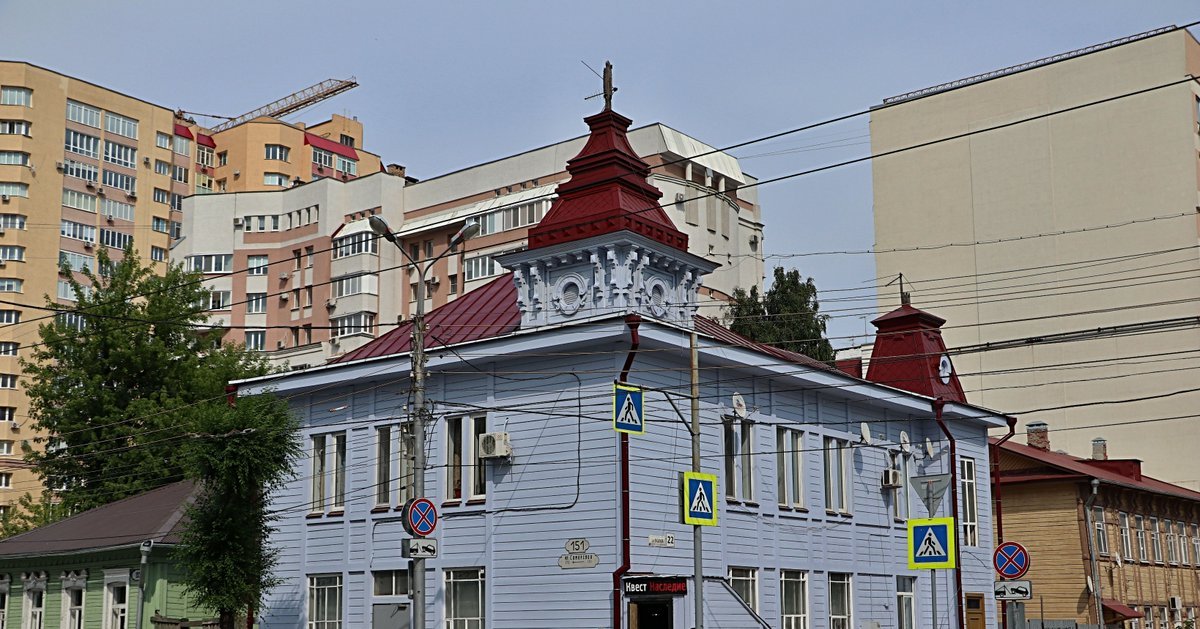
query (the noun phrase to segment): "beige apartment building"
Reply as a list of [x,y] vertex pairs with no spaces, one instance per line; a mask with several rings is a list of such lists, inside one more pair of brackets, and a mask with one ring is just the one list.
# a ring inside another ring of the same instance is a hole
[[261,117],[216,133],[201,127],[180,112],[24,62],[0,60],[0,293],[0,349],[0,514],[23,493],[40,491],[40,484],[21,459],[21,445],[33,436],[18,363],[23,347],[36,341],[45,295],[69,305],[74,297],[59,270],[60,261],[75,269],[93,266],[98,247],[106,247],[115,258],[131,241],[143,258],[165,265],[183,219],[183,199],[191,195],[226,190],[283,189],[318,177],[345,181],[380,170],[380,158],[362,150],[362,124],[339,115],[312,127]]
[[[1200,488],[1200,469],[1194,461],[1200,434],[1194,427],[1200,402],[1200,331],[1194,319],[1200,299],[1200,239],[1196,214],[1200,205],[1200,84],[1186,79],[1200,75],[1200,43],[1186,30],[1166,28],[887,99],[871,113],[877,271],[884,278],[902,274],[915,306],[935,310],[949,321],[943,331],[969,399],[977,405],[1008,410],[1025,422],[1047,422],[1066,451],[1086,451],[1093,438],[1106,438],[1116,458],[1143,459],[1146,473],[1192,489]],[[879,311],[892,310],[900,298],[893,288],[880,290]],[[897,149],[971,132],[966,137],[892,154]]]
[[[427,311],[487,283],[503,271],[494,258],[526,247],[528,229],[542,219],[552,203],[556,185],[567,178],[566,161],[580,152],[587,137],[583,136],[422,181],[405,176],[402,167],[347,182],[329,178],[280,191],[195,196],[183,201],[187,219],[172,256],[210,274],[215,317],[233,328],[227,337],[271,353],[273,359],[296,366],[317,364],[360,346],[413,314],[417,276],[394,245],[375,238],[365,219],[374,213],[383,216],[410,257],[424,262],[442,253],[452,236],[469,218],[481,222],[480,234],[434,264],[427,277]],[[654,167],[649,181],[660,189],[674,223],[688,234],[691,250],[723,265],[706,279],[701,312],[715,317],[735,287],[761,286],[763,274],[761,213],[752,177],[743,173],[736,159],[662,124],[651,124],[629,132],[631,146]]]

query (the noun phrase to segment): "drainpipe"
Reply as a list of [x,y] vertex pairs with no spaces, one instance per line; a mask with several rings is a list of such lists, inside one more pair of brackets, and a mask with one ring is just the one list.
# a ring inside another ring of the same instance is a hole
[[1090,484],[1092,490],[1085,503],[1085,517],[1087,545],[1091,569],[1092,591],[1096,612],[1097,626],[1103,629],[1102,604],[1102,597],[1100,591],[1100,584],[1098,564],[1094,546],[1094,536],[1095,526],[1093,518],[1093,507],[1097,497],[1100,483],[1099,479],[1093,478]]
[[[624,574],[629,571],[631,564],[630,537],[630,495],[629,472],[629,439],[627,433],[619,433],[619,461],[621,516],[621,563],[613,573],[613,629],[622,629],[623,608],[622,579]],[[642,318],[634,312],[625,317],[625,323],[629,327],[631,339],[630,348],[620,376],[620,382],[626,382],[639,345],[638,327]]]
[[[939,395],[932,404],[935,415],[935,421],[949,442],[950,457],[951,511],[953,522],[956,532],[956,540],[961,531],[959,531],[958,468],[956,445],[956,439],[943,421],[942,414],[946,401]],[[955,626],[960,629],[964,628],[964,610],[962,578],[961,541],[954,545],[955,560],[956,606],[956,621]]]
[[[994,506],[993,511],[996,523],[997,546],[1004,542],[1002,495],[1000,480],[1000,460],[1001,446],[1015,435],[1017,417],[1005,417],[1008,425],[1008,432],[996,442],[990,445],[991,481],[993,502]],[[1007,602],[1000,602],[1001,628],[1007,629],[1008,625],[1007,611],[1008,607]]]
[[143,617],[143,611],[146,605],[145,598],[145,583],[148,577],[147,571],[148,567],[148,559],[152,549],[154,542],[148,539],[142,542],[140,549],[141,558],[140,567],[140,576],[138,585],[139,591],[136,624],[136,629],[142,629]]

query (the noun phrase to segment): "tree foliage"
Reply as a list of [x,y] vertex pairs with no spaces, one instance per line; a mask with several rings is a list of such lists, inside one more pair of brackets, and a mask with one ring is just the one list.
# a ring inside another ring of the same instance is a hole
[[218,612],[222,629],[233,629],[235,617],[243,610],[257,608],[264,590],[276,583],[272,575],[278,552],[267,544],[273,520],[266,507],[266,498],[290,476],[292,459],[300,453],[297,424],[284,399],[265,394],[238,399],[235,408],[213,409],[198,415],[197,437],[188,441],[184,453],[188,475],[200,484],[197,500],[186,510],[189,521],[175,554],[185,571],[188,590],[197,602]]
[[821,361],[833,361],[834,349],[825,337],[828,315],[820,314],[816,286],[812,277],[803,280],[798,270],[775,267],[772,285],[762,296],[755,285],[748,292],[740,288],[734,290],[734,300],[726,311],[730,329],[753,340],[800,353]]
[[7,538],[59,520],[67,515],[66,509],[58,500],[50,490],[42,490],[36,499],[32,493],[26,492],[18,500],[16,505],[5,512],[4,516],[0,520],[0,538]]
[[47,298],[48,305],[61,311],[39,329],[40,341],[22,361],[33,426],[51,437],[37,440],[46,447],[30,449],[25,456],[48,485],[57,488],[63,507],[72,512],[91,508],[183,478],[184,466],[178,447],[201,416],[224,403],[224,386],[229,380],[267,373],[266,361],[241,347],[221,344],[219,336],[198,331],[205,321],[208,292],[199,281],[199,276],[173,264],[161,276],[144,266],[133,249],[126,250],[119,260],[112,260],[101,247],[94,270],[81,271],[87,282],[80,283],[65,265],[63,271],[77,300],[69,309]]

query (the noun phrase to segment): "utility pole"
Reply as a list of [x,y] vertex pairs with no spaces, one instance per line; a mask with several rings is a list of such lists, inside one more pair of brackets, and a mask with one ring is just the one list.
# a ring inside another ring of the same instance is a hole
[[[692,472],[701,472],[700,441],[700,422],[698,336],[694,330],[690,336],[691,420],[691,430]],[[695,629],[704,629],[703,612],[703,526],[696,523],[693,527],[694,535],[694,549]],[[716,498],[712,497],[714,508]]]
[[[426,275],[436,262],[450,252],[460,243],[478,233],[480,224],[469,220],[454,236],[445,250],[422,265],[408,254],[382,217],[378,215],[373,215],[367,220],[373,232],[392,243],[418,271],[415,296],[416,302],[411,331],[411,374],[413,397],[413,407],[410,413],[413,429],[413,498],[420,498],[425,496],[425,436],[427,411],[425,402],[426,378],[425,365],[424,308]],[[418,557],[411,560],[413,568],[410,577],[413,605],[413,628],[426,629],[426,607],[425,558]]]

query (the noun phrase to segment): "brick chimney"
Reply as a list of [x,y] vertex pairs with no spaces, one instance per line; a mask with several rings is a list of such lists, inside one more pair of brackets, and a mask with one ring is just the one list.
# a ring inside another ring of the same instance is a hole
[[1092,440],[1092,454],[1091,458],[1094,460],[1108,460],[1107,445],[1107,441],[1103,438],[1098,437]]
[[1050,447],[1049,432],[1049,426],[1044,422],[1031,422],[1026,425],[1026,437],[1027,445],[1045,451],[1049,451]]
[[387,164],[385,168],[385,172],[390,175],[401,177],[404,177],[406,173],[406,167],[402,165],[392,163],[394,164]]

